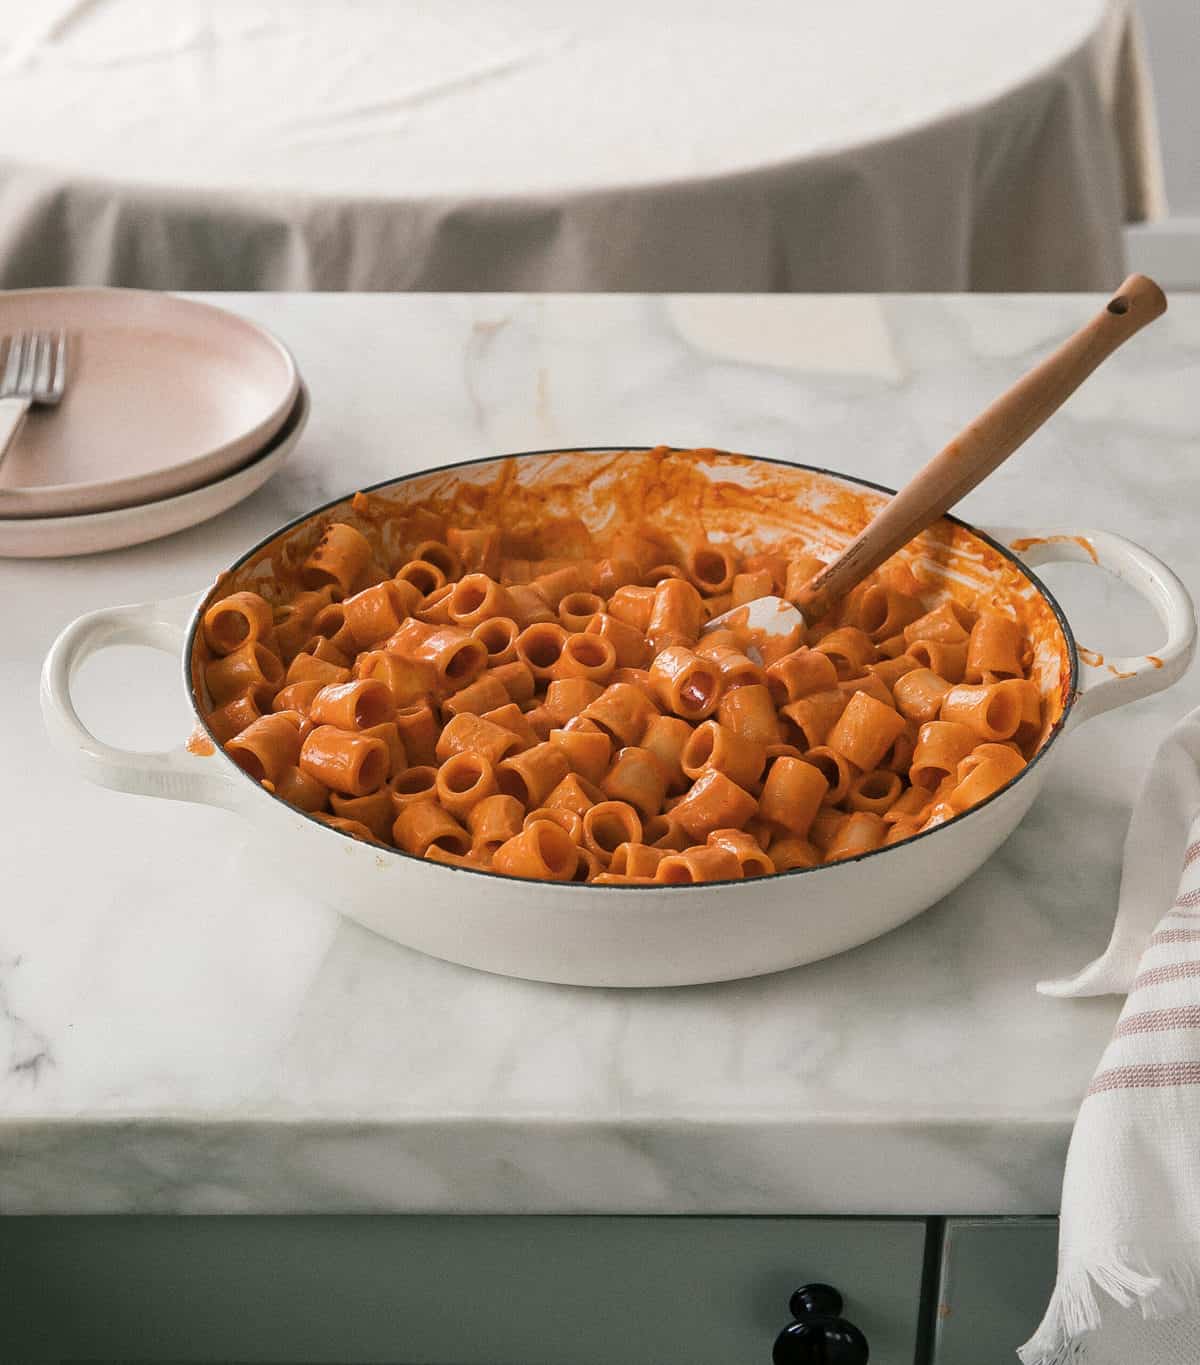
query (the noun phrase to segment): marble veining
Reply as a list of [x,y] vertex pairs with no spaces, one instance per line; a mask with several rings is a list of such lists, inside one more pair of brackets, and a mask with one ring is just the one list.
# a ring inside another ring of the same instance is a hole
[[[1200,696],[1195,672],[1171,692],[1093,721],[1065,740],[1041,798],[1005,847],[956,893],[899,931],[838,958],[769,978],[669,991],[595,991],[500,979],[418,956],[277,885],[246,827],[224,812],[103,792],[74,777],[48,748],[36,706],[37,669],[52,638],[71,617],[96,607],[201,589],[217,570],[278,524],[352,488],[424,466],[555,444],[708,443],[838,468],[895,485],[1097,303],[1080,297],[700,298],[234,295],[217,300],[271,325],[294,350],[315,400],[311,425],[286,471],[222,519],[163,541],[90,559],[0,563],[0,749],[6,781],[0,785],[0,1209],[7,1212],[336,1210],[894,1213],[1053,1212],[1073,1115],[1117,1013],[1116,1000],[1061,1002],[1036,996],[1035,980],[1072,971],[1104,945],[1113,912],[1128,811],[1154,744]],[[1194,382],[1200,351],[1200,300],[1178,298],[1165,319],[1118,354],[1047,428],[962,506],[968,520],[1052,529],[1109,527],[1153,547],[1200,596],[1200,556],[1187,511],[1200,505]],[[174,659],[122,648],[89,660],[77,685],[80,712],[109,741],[151,749],[177,742],[188,726]],[[1098,572],[1067,565],[1047,572],[1085,644],[1114,653],[1152,650],[1159,627],[1136,597]]]

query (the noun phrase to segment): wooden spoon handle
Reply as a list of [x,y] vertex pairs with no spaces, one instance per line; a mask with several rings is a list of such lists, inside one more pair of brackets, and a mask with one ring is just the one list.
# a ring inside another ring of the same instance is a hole
[[826,568],[811,580],[797,604],[808,619],[816,619],[878,566],[949,509],[1017,450],[1112,352],[1167,309],[1167,300],[1158,285],[1144,275],[1130,275],[1098,314],[998,398],[923,467],[916,476],[883,507],[862,533]]

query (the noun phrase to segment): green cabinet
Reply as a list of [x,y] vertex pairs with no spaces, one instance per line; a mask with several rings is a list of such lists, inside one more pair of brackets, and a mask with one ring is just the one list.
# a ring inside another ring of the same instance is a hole
[[922,1220],[702,1217],[376,1216],[0,1218],[0,1361],[30,1365],[68,1361],[173,1362],[302,1362],[312,1365],[611,1365],[769,1365],[772,1340],[788,1319],[788,1296],[801,1282],[820,1280],[836,1285],[845,1297],[845,1316],[859,1325],[870,1341],[872,1365],[913,1365],[926,1243]]
[[934,1347],[932,1365],[1014,1365],[1016,1348],[1030,1338],[1045,1311],[1055,1280],[1058,1226],[1055,1218],[947,1218],[943,1231],[933,1333]]

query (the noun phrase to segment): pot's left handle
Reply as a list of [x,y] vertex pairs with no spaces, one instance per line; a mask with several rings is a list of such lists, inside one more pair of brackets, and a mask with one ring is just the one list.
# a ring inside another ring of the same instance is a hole
[[63,630],[49,651],[42,669],[40,695],[43,718],[53,743],[90,782],[120,791],[217,805],[232,809],[236,804],[237,784],[215,753],[193,753],[184,745],[158,753],[119,749],[100,740],[84,725],[72,701],[71,686],[76,670],[88,656],[106,647],[125,644],[146,645],[178,656],[182,650],[188,622],[198,600],[195,594],[164,601],[104,608],[79,617]]
[[1030,567],[1059,560],[1093,564],[1126,582],[1154,607],[1167,636],[1155,653],[1139,656],[1102,657],[1080,647],[1079,695],[1071,718],[1077,723],[1113,708],[1171,687],[1186,671],[1196,650],[1197,626],[1195,603],[1177,575],[1146,548],[1108,531],[1033,532],[999,527],[988,533],[1015,552]]

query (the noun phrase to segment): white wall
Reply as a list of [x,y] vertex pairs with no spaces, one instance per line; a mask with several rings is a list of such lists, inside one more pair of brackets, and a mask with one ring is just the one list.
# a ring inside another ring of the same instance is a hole
[[1143,270],[1170,286],[1200,289],[1200,0],[1138,0],[1146,34],[1164,156],[1167,195],[1170,215],[1164,222],[1127,229],[1127,245],[1131,268]]
[[1167,194],[1172,216],[1200,216],[1200,0],[1138,0],[1148,44],[1166,167]]

